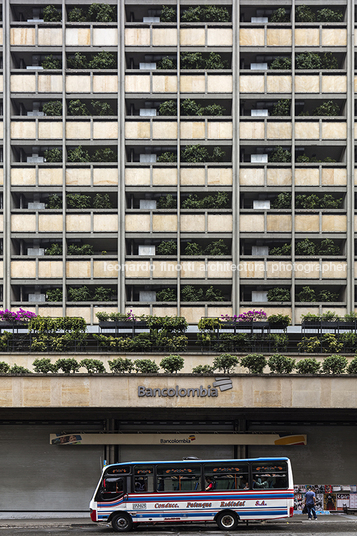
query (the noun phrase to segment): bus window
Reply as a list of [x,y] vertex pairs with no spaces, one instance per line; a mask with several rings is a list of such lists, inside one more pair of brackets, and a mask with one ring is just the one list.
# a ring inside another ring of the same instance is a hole
[[240,463],[225,464],[211,463],[205,464],[204,471],[205,479],[213,482],[213,490],[232,490],[247,489],[248,485],[248,465]]
[[271,489],[276,489],[281,488],[286,489],[288,486],[288,482],[287,463],[282,462],[278,464],[271,464],[267,463],[261,464],[252,464],[252,488]]
[[199,490],[201,489],[200,483],[201,469],[199,464],[185,465],[165,465],[167,464],[157,466],[157,491],[174,492],[187,492]]
[[138,493],[153,492],[154,490],[154,469],[152,465],[141,465],[139,466],[135,466],[134,471],[134,492]]
[[125,486],[124,485],[124,479],[120,477],[107,476],[105,475],[103,479],[97,495],[97,500],[102,501],[109,500],[113,500],[121,497],[124,493]]

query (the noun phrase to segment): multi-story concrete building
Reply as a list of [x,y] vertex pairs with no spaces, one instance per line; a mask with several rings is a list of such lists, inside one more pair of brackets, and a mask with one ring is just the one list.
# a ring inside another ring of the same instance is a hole
[[55,3],[56,13],[44,11],[45,4],[4,1],[2,42],[3,76],[3,308],[25,306],[42,315],[84,316],[89,324],[96,321],[95,311],[132,309],[139,314],[184,315],[193,324],[203,316],[212,316],[263,307],[267,313],[282,312],[299,324],[302,313],[335,309],[340,315],[355,308],[354,258],[354,41],[355,8],[350,1],[336,1],[327,8],[334,13],[320,13],[325,4],[316,0],[292,3],[217,0],[218,11],[205,16],[201,1],[201,14],[192,15],[191,2],[167,1],[163,12],[161,3],[125,1],[110,3],[110,14],[88,13],[90,1]]

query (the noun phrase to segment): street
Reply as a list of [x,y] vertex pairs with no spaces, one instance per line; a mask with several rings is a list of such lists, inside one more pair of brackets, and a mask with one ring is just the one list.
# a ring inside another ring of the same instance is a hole
[[[225,535],[230,536],[260,535],[269,536],[293,536],[303,534],[307,536],[319,534],[328,535],[342,534],[346,536],[356,535],[357,531],[357,516],[349,515],[320,516],[316,522],[307,520],[305,516],[285,521],[258,523],[251,523],[248,527],[243,523],[234,531],[220,531],[215,524],[199,525],[184,525],[155,527],[151,526],[141,526],[130,534],[141,536],[221,536]],[[115,534],[110,527],[105,524],[94,524],[87,520],[69,519],[0,519],[0,536],[20,536],[41,535],[62,536],[67,534],[84,536],[105,535]]]

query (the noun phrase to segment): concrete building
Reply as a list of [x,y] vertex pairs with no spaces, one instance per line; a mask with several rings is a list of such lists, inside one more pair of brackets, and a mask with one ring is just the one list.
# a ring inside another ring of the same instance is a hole
[[[50,9],[41,1],[2,0],[2,208],[2,308],[23,308],[48,316],[82,316],[90,324],[97,323],[95,312],[132,309],[135,314],[182,315],[193,325],[202,318],[263,308],[267,314],[286,313],[299,325],[301,314],[332,310],[342,315],[355,309],[355,141],[355,42],[356,7],[352,0],[336,0],[327,7],[334,13],[320,14],[327,3],[320,0],[214,0],[219,13],[205,19],[202,8],[211,5],[209,1],[166,0],[164,5],[148,0],[110,0],[104,12],[93,9],[89,0],[63,0]],[[136,377],[65,377],[0,377],[1,417],[0,442],[3,510],[82,510],[86,507],[104,461],[183,457],[189,451],[181,445],[116,443],[103,446],[98,438],[104,432],[172,434],[255,433],[307,436],[306,446],[286,447],[279,445],[230,442],[190,444],[189,454],[204,457],[291,455],[297,483],[356,485],[355,479],[356,399],[355,378],[233,377],[232,389],[209,398],[141,397],[139,387],[162,389],[207,388],[213,377],[142,377],[140,386]],[[50,433],[96,434],[98,443],[66,447],[50,443]],[[201,5],[199,20],[189,21],[188,10]],[[12,363],[36,357],[11,355]]]
[[301,313],[334,310],[341,314],[355,309],[354,257],[354,49],[353,34],[355,11],[351,1],[331,3],[335,22],[328,22],[317,13],[325,4],[307,1],[315,22],[302,22],[301,3],[219,1],[214,4],[223,10],[213,21],[187,22],[190,3],[169,1],[165,3],[182,22],[169,22],[159,3],[127,1],[110,3],[112,22],[98,22],[100,15],[88,11],[90,2],[56,4],[56,14],[44,13],[44,3],[3,2],[3,168],[3,308],[25,306],[44,316],[82,316],[90,323],[96,322],[95,311],[130,308],[139,313],[182,315],[194,324],[203,316],[212,316],[262,307],[269,313],[282,312],[299,324]]

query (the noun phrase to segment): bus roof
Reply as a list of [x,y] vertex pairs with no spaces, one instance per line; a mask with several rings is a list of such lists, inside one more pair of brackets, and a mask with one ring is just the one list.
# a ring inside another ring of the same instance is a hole
[[129,465],[133,464],[138,465],[142,464],[144,465],[149,464],[153,464],[157,465],[159,464],[182,463],[196,463],[200,462],[203,463],[226,462],[231,462],[229,463],[238,462],[251,462],[258,461],[256,462],[277,461],[289,461],[289,458],[285,457],[259,457],[257,458],[229,459],[194,459],[196,460],[189,459],[157,461],[150,460],[146,461],[134,461],[120,462],[106,465],[105,468],[115,465]]

